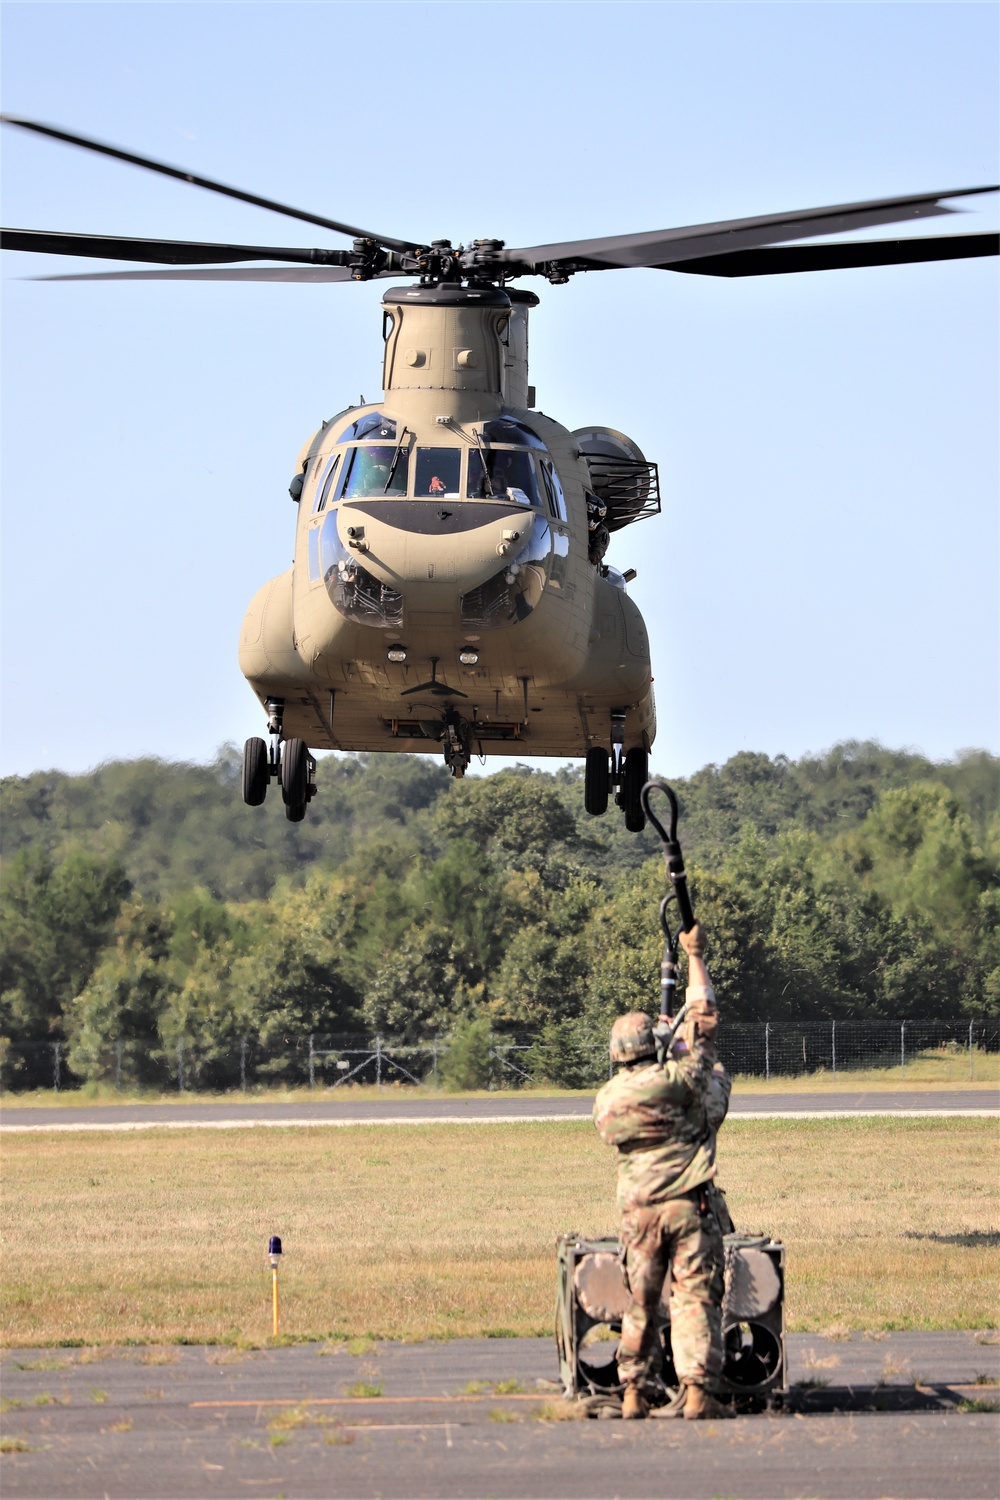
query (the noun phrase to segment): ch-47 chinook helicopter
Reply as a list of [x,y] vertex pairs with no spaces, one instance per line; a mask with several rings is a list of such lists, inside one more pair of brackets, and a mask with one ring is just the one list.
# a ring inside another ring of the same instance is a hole
[[[643,619],[625,589],[630,578],[603,562],[610,534],[660,510],[657,469],[627,435],[599,425],[572,432],[537,410],[528,375],[528,315],[538,296],[510,284],[529,275],[559,286],[581,272],[638,267],[735,278],[998,254],[996,233],[819,244],[786,243],[955,212],[945,202],[997,189],[959,189],[664,230],[511,249],[497,239],[423,245],[310,214],[38,122],[3,115],[7,122],[352,237],[350,250],[216,244],[4,229],[3,249],[203,268],[97,273],[99,279],[198,279],[331,282],[410,277],[416,284],[390,287],[383,298],[384,394],[381,402],[347,408],[310,436],[299,453],[289,491],[299,506],[294,565],[261,587],[247,611],[240,638],[239,664],[266,711],[270,743],[252,737],[244,748],[243,796],[251,806],[263,803],[271,779],[279,783],[288,819],[300,821],[315,790],[315,750],[424,751],[437,742],[453,775],[463,776],[473,753],[585,758],[585,806],[592,815],[605,813],[612,788],[632,832],[645,825],[640,799],[656,725],[649,646]],[[282,262],[248,270],[232,262]]]

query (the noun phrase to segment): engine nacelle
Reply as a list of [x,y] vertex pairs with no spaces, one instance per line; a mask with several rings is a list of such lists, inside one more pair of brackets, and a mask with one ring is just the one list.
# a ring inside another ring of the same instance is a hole
[[608,427],[589,426],[573,432],[588,464],[593,491],[607,508],[604,525],[612,532],[647,516],[660,514],[659,482],[657,465],[646,461],[638,445],[624,434]]

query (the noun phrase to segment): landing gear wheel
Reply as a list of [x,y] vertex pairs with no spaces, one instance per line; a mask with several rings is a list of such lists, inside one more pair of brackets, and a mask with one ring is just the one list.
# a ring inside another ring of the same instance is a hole
[[[301,821],[309,795],[309,753],[304,741],[295,737],[284,742],[281,755],[281,784],[283,800],[286,806],[286,814],[291,821]],[[298,812],[298,817],[293,816],[293,810]]]
[[264,803],[269,779],[268,749],[265,741],[259,737],[246,740],[243,751],[242,776],[242,793],[244,802],[250,806],[258,806]]
[[648,778],[648,760],[646,750],[640,747],[635,747],[627,752],[624,759],[621,800],[624,812],[626,829],[630,832],[641,832],[645,826],[646,820],[641,804],[641,791]]
[[607,750],[599,746],[589,748],[586,756],[585,773],[585,809],[588,814],[599,816],[606,812],[608,803],[610,782],[610,764]]

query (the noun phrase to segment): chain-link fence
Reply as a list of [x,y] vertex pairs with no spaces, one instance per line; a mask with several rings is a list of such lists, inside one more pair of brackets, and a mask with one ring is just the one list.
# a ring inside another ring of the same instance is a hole
[[[470,1032],[406,1041],[380,1036],[320,1034],[271,1038],[236,1036],[168,1041],[155,1037],[124,1038],[105,1043],[53,1041],[19,1044],[0,1038],[0,1089],[12,1092],[41,1088],[72,1091],[91,1081],[119,1091],[247,1092],[276,1087],[323,1089],[348,1085],[511,1088],[536,1086],[597,1087],[610,1075],[607,1036],[563,1023],[556,1037],[478,1032],[470,1046]],[[726,1023],[720,1034],[719,1055],[731,1074],[771,1079],[892,1069],[903,1080],[941,1079],[957,1083],[995,1075],[1000,1043],[1000,1022],[993,1020],[875,1020]]]

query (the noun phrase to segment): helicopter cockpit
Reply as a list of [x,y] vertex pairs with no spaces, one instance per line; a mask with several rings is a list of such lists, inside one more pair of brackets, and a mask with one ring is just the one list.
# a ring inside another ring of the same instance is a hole
[[[351,424],[337,437],[335,450],[320,460],[314,492],[313,515],[342,500],[415,499],[509,502],[529,507],[565,524],[567,518],[565,499],[555,467],[542,440],[523,423],[510,418],[488,421],[474,437],[475,447],[467,437],[461,445],[413,445],[413,435],[404,428],[397,436],[397,422],[378,413],[370,413]],[[407,530],[404,519],[396,511],[391,524]],[[417,517],[412,523],[420,530]]]
[[[420,442],[417,435],[384,414],[367,412],[338,434],[331,451],[315,459],[312,514],[318,518],[308,531],[309,580],[324,583],[339,612],[360,623],[398,631],[404,620],[404,594],[386,578],[380,579],[361,561],[368,544],[360,543],[353,527],[377,522],[395,534],[464,533],[492,526],[514,506],[534,514],[531,523],[510,534],[519,540],[494,575],[479,579],[461,594],[461,622],[489,629],[524,618],[536,606],[546,586],[564,588],[569,544],[565,495],[547,446],[529,426],[514,417],[497,417],[452,442]],[[421,501],[459,501],[454,512],[421,505]],[[356,519],[348,526],[342,502]]]

